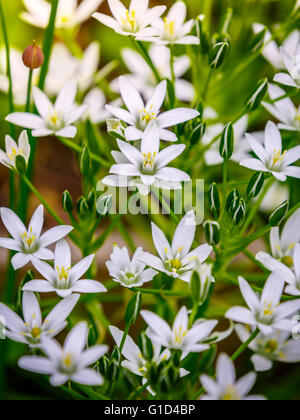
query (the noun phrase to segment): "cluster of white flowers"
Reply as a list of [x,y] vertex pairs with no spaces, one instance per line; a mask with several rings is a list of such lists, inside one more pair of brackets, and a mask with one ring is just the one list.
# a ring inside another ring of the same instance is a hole
[[[187,144],[172,144],[185,139],[178,127],[195,129],[203,121],[210,122],[202,139],[206,166],[221,165],[224,161],[219,148],[224,127],[214,109],[205,106],[202,115],[195,103],[195,86],[181,78],[192,65],[188,55],[174,56],[175,45],[200,45],[199,36],[194,36],[196,20],[187,20],[187,7],[184,1],[176,1],[164,18],[165,6],[149,7],[149,0],[132,0],[128,9],[118,0],[107,0],[112,16],[96,12],[103,0],[84,0],[79,4],[74,0],[60,0],[54,28],[63,36],[92,16],[118,34],[130,37],[137,46],[143,41],[153,43],[145,57],[128,48],[121,52],[130,73],[111,81],[110,88],[122,97],[106,105],[106,96],[97,85],[102,76],[98,69],[100,61],[100,51],[98,42],[91,43],[80,57],[75,57],[62,42],[54,45],[44,90],[37,88],[39,69],[33,73],[32,98],[36,111],[11,113],[5,117],[10,124],[24,128],[17,142],[8,134],[5,139],[5,152],[0,150],[0,163],[19,174],[19,157],[29,164],[31,147],[28,136],[41,137],[55,136],[64,139],[74,139],[78,132],[78,125],[88,119],[94,126],[107,121],[107,132],[115,134],[118,149],[111,152],[115,161],[102,181],[106,186],[123,187],[136,187],[145,196],[154,187],[169,190],[180,190],[183,182],[192,180],[184,170],[168,165],[187,152]],[[82,260],[72,265],[71,249],[66,239],[73,234],[73,227],[61,224],[44,232],[44,206],[40,205],[33,215],[27,228],[15,212],[8,208],[0,208],[1,219],[11,238],[0,238],[0,246],[14,252],[10,262],[16,271],[31,264],[35,276],[20,286],[23,317],[4,304],[0,303],[0,317],[5,318],[8,339],[28,345],[35,354],[19,359],[19,366],[28,371],[50,376],[51,386],[61,386],[69,381],[97,387],[102,386],[105,379],[98,364],[109,350],[107,345],[88,346],[89,326],[84,322],[78,323],[67,336],[63,348],[54,338],[68,326],[67,321],[83,294],[95,294],[107,292],[106,286],[92,279],[95,255],[86,253]],[[144,339],[151,344],[152,354],[148,356],[125,331],[110,325],[109,330],[124,359],[117,365],[142,378],[142,385],[153,395],[156,391],[150,384],[151,369],[171,361],[174,355],[179,355],[178,377],[183,378],[191,373],[180,365],[192,353],[199,354],[213,349],[214,345],[229,337],[234,329],[240,339],[253,353],[251,360],[256,372],[269,370],[276,361],[288,363],[300,362],[300,343],[291,339],[296,317],[300,310],[300,215],[299,208],[287,221],[282,231],[277,227],[271,228],[271,253],[257,252],[256,261],[270,272],[263,288],[257,288],[240,276],[238,280],[241,293],[248,307],[230,307],[224,316],[232,324],[227,331],[215,332],[219,320],[198,318],[194,308],[190,312],[185,305],[179,311],[171,327],[161,315],[139,308],[138,313],[147,325]],[[294,31],[280,49],[270,33],[266,33],[263,55],[277,69],[288,71],[276,75],[268,91],[269,100],[262,102],[263,107],[280,123],[268,122],[264,132],[248,133],[249,117],[246,113],[233,124],[235,140],[234,150],[229,159],[241,166],[275,179],[278,187],[290,177],[300,179],[300,168],[294,164],[300,159],[300,146],[285,147],[281,132],[300,133],[300,112],[281,85],[300,89],[300,31]],[[213,239],[199,246],[196,234],[196,214],[191,209],[179,220],[171,243],[168,239],[171,235],[152,223],[152,236],[157,256],[138,247],[131,258],[127,248],[116,245],[106,266],[112,281],[138,295],[143,286],[159,277],[191,288],[193,301],[198,299],[193,294],[197,285],[199,297],[196,310],[208,300],[211,287],[216,281],[212,255],[219,252]],[[240,400],[265,399],[259,396],[248,396],[256,381],[256,373],[252,372],[237,381],[232,358],[222,353],[217,360],[215,381],[211,376],[202,375],[199,380],[208,395],[198,394],[204,400]],[[19,50],[11,49],[11,60],[14,104],[21,107],[26,100],[28,71],[24,68]],[[46,0],[22,0],[27,10],[20,15],[23,20],[40,28],[47,28],[52,7]],[[39,293],[54,293],[62,300],[43,318],[38,297]],[[170,104],[168,82],[172,83],[176,99],[193,105],[176,107]],[[6,93],[9,88],[8,77],[0,78],[0,89]],[[7,72],[6,58],[1,59],[6,50],[0,51],[1,74]],[[258,33],[264,28],[257,23],[253,30]],[[217,222],[213,222],[216,229],[221,228]],[[148,59],[157,71],[155,75]],[[240,203],[235,214],[242,208]]]

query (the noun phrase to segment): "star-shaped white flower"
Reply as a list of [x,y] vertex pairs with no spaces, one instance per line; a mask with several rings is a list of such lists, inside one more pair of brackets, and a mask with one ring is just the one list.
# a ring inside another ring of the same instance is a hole
[[39,113],[40,116],[28,113],[18,112],[10,114],[6,117],[6,121],[25,128],[33,130],[31,134],[35,137],[45,137],[53,134],[57,136],[68,138],[74,138],[77,132],[77,128],[73,124],[80,119],[87,110],[87,105],[77,106],[75,100],[77,89],[77,83],[75,79],[69,82],[63,89],[57,98],[54,106],[46,95],[39,88],[33,88],[33,96],[35,105]]
[[140,254],[143,248],[138,248],[134,254],[132,260],[130,260],[128,249],[126,247],[120,248],[116,245],[110,258],[112,258],[106,264],[106,265],[113,280],[119,283],[125,287],[129,288],[142,286],[144,283],[152,281],[157,272],[152,269],[146,269],[146,265],[142,263],[137,259]]
[[67,319],[75,307],[81,295],[75,294],[63,300],[53,308],[43,322],[39,302],[34,293],[28,292],[24,292],[22,301],[24,322],[22,318],[5,305],[0,302],[0,316],[4,318],[6,323],[6,336],[14,341],[26,344],[33,348],[38,348],[46,337],[51,338],[57,336],[67,325],[66,319]]
[[[148,101],[152,96],[156,87],[157,83],[152,71],[147,63],[142,56],[133,50],[128,48],[126,48],[121,51],[124,63],[131,73],[126,76],[131,82],[145,98]],[[178,99],[185,102],[192,102],[195,97],[195,90],[192,84],[186,80],[182,79],[182,76],[188,71],[191,66],[191,61],[187,55],[183,55],[175,58],[174,67],[175,79],[175,92]],[[170,52],[169,48],[165,46],[154,44],[149,48],[149,55],[154,65],[162,79],[171,79]],[[120,94],[119,84],[119,80],[115,79],[111,84],[112,89]]]
[[139,259],[147,265],[160,272],[163,272],[174,278],[178,278],[186,282],[190,282],[191,276],[196,264],[196,263],[201,264],[207,259],[212,251],[212,247],[207,244],[202,245],[190,252],[190,250],[194,241],[196,230],[196,224],[194,211],[190,211],[181,221],[178,226],[174,235],[172,244],[171,246],[165,235],[153,222],[152,225],[152,233],[154,244],[157,250],[159,257],[153,255],[149,253],[142,252]]
[[152,27],[159,32],[159,37],[156,41],[162,44],[172,44],[195,45],[199,45],[200,41],[198,37],[190,35],[189,36],[196,22],[193,19],[185,22],[187,13],[187,9],[186,4],[182,1],[177,1],[171,8],[167,16],[163,19],[158,19],[152,23]]
[[[58,29],[64,28],[66,29],[70,29],[79,25],[90,18],[91,14],[97,10],[103,0],[83,0],[78,6],[78,0],[59,0],[58,8],[56,17],[55,26]],[[28,11],[20,13],[21,18],[26,22],[34,26],[41,28],[46,28],[49,21],[51,10],[51,4],[45,0],[23,0],[24,5]]]
[[286,181],[288,177],[300,178],[300,168],[295,166],[290,166],[300,159],[300,146],[297,146],[287,151],[283,151],[281,135],[279,130],[273,122],[268,122],[265,132],[264,148],[255,137],[249,134],[246,134],[248,141],[254,152],[257,155],[258,159],[252,158],[241,161],[241,165],[253,170],[258,171],[269,172],[278,180],[284,182]]
[[300,37],[299,39],[297,48],[295,54],[292,56],[283,48],[280,49],[281,56],[287,70],[289,74],[285,73],[279,73],[274,77],[274,81],[289,86],[299,88],[300,86]]
[[69,234],[73,230],[73,226],[57,226],[49,230],[42,234],[42,232],[44,221],[44,210],[43,205],[40,205],[32,216],[28,229],[24,225],[17,215],[11,210],[7,208],[1,208],[0,213],[3,223],[12,238],[0,238],[0,246],[18,252],[12,259],[11,262],[15,270],[23,267],[31,261],[39,259],[46,260],[54,260],[54,253],[46,247],[60,240]]
[[149,0],[131,0],[130,5],[128,10],[119,0],[107,0],[113,17],[100,13],[94,13],[93,17],[103,24],[114,30],[118,34],[126,36],[133,36],[138,39],[156,36],[157,32],[149,26],[152,22],[162,15],[166,9],[166,6],[157,6],[149,10]]
[[61,240],[56,245],[55,251],[54,266],[53,267],[46,263],[37,259],[32,260],[33,265],[46,280],[32,280],[25,284],[22,291],[42,292],[56,292],[58,296],[64,298],[69,296],[73,293],[102,293],[107,291],[103,285],[97,281],[84,279],[85,280],[80,280],[92,264],[95,256],[91,255],[83,259],[72,267],[71,262],[71,253],[69,245],[65,240]]
[[117,163],[111,167],[109,176],[105,177],[102,182],[107,185],[117,186],[132,185],[138,185],[146,186],[147,191],[151,185],[167,189],[181,189],[181,182],[190,180],[189,175],[178,169],[166,166],[172,161],[185,151],[185,145],[175,145],[168,147],[159,152],[159,131],[156,124],[154,123],[148,125],[143,135],[141,146],[141,151],[124,141],[118,139],[118,145],[121,152],[112,152],[113,156]]
[[[95,87],[84,97],[83,103],[88,106],[88,111],[84,114],[83,119],[88,119],[94,124],[99,124],[104,122],[112,117],[112,114],[105,108],[106,102],[106,98],[102,90],[96,87]],[[114,101],[109,105],[116,106],[120,106],[123,102],[119,99]]]
[[[298,340],[290,339],[290,332],[285,332],[277,331],[270,335],[266,336],[259,334],[255,340],[253,340],[249,347],[254,353],[251,358],[254,367],[257,372],[265,372],[270,370],[273,366],[273,362],[290,363],[300,363],[300,348]],[[241,325],[236,325],[236,332],[242,342],[245,343],[250,337],[252,331]]]
[[88,334],[88,326],[84,321],[75,326],[70,333],[69,333],[62,348],[59,343],[52,339],[45,339],[41,348],[47,357],[33,356],[26,356],[21,358],[18,363],[19,367],[30,372],[46,375],[50,375],[50,384],[55,387],[61,386],[70,381],[84,385],[95,386],[101,386],[104,382],[103,377],[94,369],[88,367],[95,364],[108,351],[108,347],[104,345],[99,345],[92,347],[86,349]]
[[26,131],[22,131],[20,135],[17,144],[8,134],[5,138],[6,153],[0,150],[0,163],[1,163],[11,169],[16,170],[16,156],[22,156],[27,164],[29,160],[30,154],[30,145],[28,140],[28,136]]
[[228,310],[226,314],[227,318],[233,321],[259,328],[262,334],[269,335],[278,330],[283,331],[288,331],[291,333],[294,325],[291,316],[298,312],[300,308],[300,299],[286,302],[280,305],[280,302],[285,284],[280,275],[274,272],[268,279],[260,297],[254,292],[246,280],[241,277],[239,279],[240,290],[249,308],[249,309],[242,307],[234,307]]
[[222,354],[218,357],[216,372],[217,370],[217,381],[206,375],[201,375],[200,380],[207,393],[208,394],[201,398],[203,400],[210,400],[215,401],[222,400],[226,401],[251,400],[265,400],[265,397],[253,395],[254,396],[247,396],[253,387],[255,383],[257,376],[253,371],[237,381],[235,369],[234,365],[230,358],[226,354]]
[[167,91],[167,85],[166,81],[162,81],[155,89],[153,94],[149,101],[145,104],[140,94],[128,77],[123,76],[119,78],[119,85],[122,98],[128,110],[128,111],[121,108],[110,106],[106,107],[115,117],[128,124],[125,135],[127,141],[135,141],[141,139],[145,130],[150,122],[155,122],[159,129],[159,139],[173,142],[177,141],[177,136],[166,128],[175,126],[193,119],[199,116],[199,112],[193,109],[185,108],[178,108],[162,113],[160,111],[166,97]]
[[278,124],[278,128],[283,130],[294,131],[300,131],[300,105],[297,109],[296,107],[290,98],[285,98],[278,101],[277,99],[282,97],[286,94],[284,90],[275,85],[269,84],[269,95],[271,100],[277,100],[274,104],[265,102],[263,102],[263,106],[276,118],[281,122]]
[[218,321],[214,320],[197,322],[189,329],[188,325],[189,323],[187,308],[183,307],[177,315],[172,328],[160,317],[154,313],[149,311],[141,311],[141,315],[149,327],[146,332],[149,339],[154,343],[168,349],[180,350],[183,352],[182,359],[189,353],[199,353],[209,349],[210,345],[208,344],[210,341],[212,332],[218,323]]

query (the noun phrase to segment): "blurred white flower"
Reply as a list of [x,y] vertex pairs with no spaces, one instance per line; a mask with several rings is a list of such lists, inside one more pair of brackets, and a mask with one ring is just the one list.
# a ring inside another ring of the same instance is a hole
[[289,74],[285,73],[279,73],[274,77],[274,81],[289,86],[299,88],[300,86],[300,37],[298,40],[298,45],[295,54],[291,55],[283,48],[279,49],[286,68]]
[[[260,210],[265,213],[270,214],[284,202],[290,200],[290,190],[288,185],[277,182],[275,182],[271,187],[265,196],[262,203],[260,207]],[[259,199],[259,195],[256,199],[257,200]]]
[[242,307],[234,307],[228,310],[226,314],[227,318],[233,321],[259,328],[262,334],[267,335],[273,334],[277,330],[281,331],[292,332],[294,324],[290,318],[300,310],[300,299],[290,301],[280,304],[285,282],[281,278],[280,273],[273,273],[268,279],[260,296],[254,292],[246,280],[241,277],[239,279],[240,290],[249,308],[249,309]]
[[40,292],[38,293],[49,292],[56,292],[58,296],[64,298],[69,296],[74,293],[102,293],[107,291],[105,287],[99,282],[92,280],[80,280],[92,264],[95,256],[91,255],[83,259],[72,267],[71,260],[71,251],[69,246],[65,239],[57,242],[55,249],[54,266],[53,267],[46,263],[37,259],[32,260],[33,265],[46,280],[34,280],[27,282],[23,288],[23,291]]
[[[58,29],[65,28],[70,29],[79,25],[90,18],[92,13],[95,12],[103,1],[104,0],[83,0],[78,6],[78,0],[59,0],[58,8],[56,17],[55,26]],[[45,0],[22,0],[27,10],[26,12],[22,12],[20,16],[26,22],[34,26],[41,28],[46,28],[49,21],[51,10],[51,4]]]
[[297,146],[287,151],[282,151],[282,141],[280,132],[276,125],[272,122],[268,122],[265,131],[264,148],[256,138],[249,134],[246,134],[248,142],[258,158],[252,158],[241,161],[240,165],[256,171],[259,171],[271,173],[277,180],[284,182],[286,181],[288,177],[300,178],[300,168],[296,166],[290,166],[300,159],[300,146]]
[[[134,181],[136,185],[141,184],[147,187],[154,185],[162,188],[171,189],[181,189],[181,182],[190,180],[189,175],[178,169],[166,166],[172,161],[182,154],[186,145],[174,145],[166,148],[162,151],[159,151],[160,140],[159,139],[159,129],[155,123],[150,123],[147,127],[143,135],[141,146],[141,151],[124,141],[118,139],[118,146],[122,152],[112,152],[114,158],[117,163],[111,167],[109,176],[105,177],[102,182],[107,185],[118,186],[133,185]],[[138,180],[133,181],[134,177]]]
[[153,39],[161,44],[165,44],[168,45],[172,44],[195,45],[199,45],[200,41],[198,37],[190,35],[189,36],[196,22],[193,19],[185,22],[187,13],[187,9],[186,4],[182,1],[177,1],[171,8],[167,16],[162,19],[160,18],[152,22],[152,27],[158,31],[159,35],[158,39]]
[[57,336],[67,325],[67,319],[75,307],[79,299],[80,295],[73,295],[63,300],[57,304],[43,321],[39,302],[34,293],[24,291],[22,303],[24,322],[22,318],[5,305],[0,302],[0,315],[6,320],[6,336],[14,341],[26,344],[33,348],[38,348],[46,337],[51,338]]
[[[280,52],[280,48],[277,44],[276,41],[272,40],[272,35],[268,29],[265,36],[265,45],[262,53],[266,60],[270,62],[276,70],[281,70],[285,69],[285,65]],[[296,55],[297,48],[299,44],[300,38],[300,33],[297,29],[289,35],[282,45],[282,48],[291,56]],[[255,23],[253,26],[254,33],[257,34],[266,28],[265,26],[259,23]]]
[[[273,366],[273,362],[290,363],[300,363],[300,348],[298,340],[290,339],[290,332],[283,332],[277,331],[267,337],[260,333],[257,338],[249,345],[249,349],[256,353],[250,358],[257,372],[265,372],[270,370]],[[252,331],[241,325],[236,325],[236,332],[243,343],[245,343],[250,337]]]
[[128,10],[119,0],[107,0],[113,17],[100,13],[94,13],[93,17],[103,24],[114,30],[118,34],[126,36],[133,36],[138,39],[152,37],[157,35],[157,31],[150,27],[149,26],[152,22],[162,15],[166,9],[166,6],[157,6],[149,10],[149,0],[131,0],[130,5]]
[[212,332],[218,323],[218,321],[214,320],[197,322],[189,329],[188,325],[189,323],[187,308],[183,307],[177,315],[172,328],[160,317],[154,313],[146,310],[141,311],[141,315],[147,324],[148,328],[146,333],[150,340],[157,345],[170,349],[180,350],[183,352],[182,359],[189,353],[199,353],[209,349],[210,345],[208,343],[211,337]]
[[159,138],[162,140],[176,142],[178,137],[166,128],[175,126],[193,119],[199,116],[199,112],[193,109],[185,108],[176,108],[163,113],[159,113],[164,102],[167,92],[167,84],[164,80],[156,87],[152,96],[149,100],[146,105],[138,91],[128,78],[123,76],[119,78],[119,82],[120,90],[123,101],[128,109],[128,111],[120,108],[107,105],[106,108],[117,118],[129,125],[125,131],[126,141],[136,141],[141,139],[146,128],[149,124],[154,122],[159,129]]
[[30,154],[30,144],[29,144],[27,132],[24,129],[20,135],[17,144],[8,134],[5,138],[6,153],[0,150],[0,163],[1,163],[11,169],[16,169],[16,156],[22,156],[27,164],[29,160]]
[[120,248],[116,245],[110,257],[110,261],[106,262],[106,265],[113,280],[121,284],[122,286],[130,288],[135,287],[139,287],[148,282],[152,281],[157,272],[152,269],[146,269],[146,265],[142,263],[137,259],[143,248],[138,248],[134,254],[131,261],[130,259],[128,251],[126,247]]
[[[125,47],[121,52],[123,60],[128,69],[132,73],[126,76],[130,81],[141,93],[147,101],[151,98],[157,85],[157,82],[149,66],[142,56],[133,50]],[[175,58],[174,67],[175,79],[175,92],[178,99],[185,102],[192,102],[195,97],[195,89],[191,83],[181,78],[189,69],[191,66],[191,61],[187,55],[183,55]],[[149,55],[162,80],[163,79],[171,79],[170,52],[169,48],[155,44],[149,48]],[[111,84],[112,89],[116,92],[120,93],[119,80],[115,79]]]
[[19,367],[30,372],[47,375],[51,376],[50,381],[51,385],[55,387],[61,386],[70,381],[84,385],[97,386],[103,385],[104,381],[102,376],[94,369],[87,367],[93,365],[108,351],[108,347],[104,345],[99,345],[86,349],[88,334],[88,326],[84,321],[75,326],[70,333],[69,333],[62,348],[59,343],[52,339],[45,339],[41,347],[47,357],[33,356],[26,356],[21,358],[18,363]]
[[254,386],[257,376],[253,371],[237,381],[235,369],[234,365],[230,358],[225,354],[221,354],[218,359],[216,371],[217,373],[217,381],[206,375],[201,375],[200,380],[207,393],[208,394],[201,398],[203,400],[211,400],[216,401],[220,400],[227,401],[237,401],[241,400],[245,401],[254,400],[265,400],[265,397],[253,395],[254,396],[247,396],[248,394]]
[[40,89],[36,88],[33,89],[33,96],[35,105],[40,115],[37,115],[29,113],[17,112],[10,114],[6,117],[6,121],[25,128],[33,130],[31,134],[35,137],[45,137],[53,134],[57,136],[68,138],[74,138],[77,132],[77,128],[73,124],[80,119],[83,114],[88,110],[86,105],[77,106],[75,100],[77,89],[77,85],[76,80],[71,80],[63,89],[58,96],[54,106],[46,95]]
[[300,131],[300,105],[297,109],[296,107],[290,98],[285,98],[281,100],[276,99],[281,98],[287,93],[282,89],[275,85],[269,84],[269,95],[271,100],[277,100],[274,104],[265,102],[263,102],[263,106],[277,119],[281,122],[278,124],[278,128],[282,130],[295,131]]
[[196,224],[194,211],[189,211],[184,217],[179,224],[173,237],[172,246],[171,246],[164,233],[152,222],[152,231],[153,241],[159,256],[158,257],[146,252],[142,252],[138,258],[148,266],[160,272],[163,272],[172,277],[180,279],[186,282],[190,282],[191,276],[197,262],[201,264],[207,259],[212,251],[212,247],[207,244],[202,245],[190,252],[195,237],[196,229]]
[[[84,114],[83,119],[88,119],[94,124],[99,124],[104,122],[112,117],[112,115],[106,108],[106,98],[104,92],[99,88],[95,87],[86,95],[83,101],[83,104],[87,105],[89,110]],[[110,103],[111,106],[120,106],[123,102],[119,99]]]
[[1,208],[0,211],[2,221],[7,230],[13,238],[0,238],[0,246],[18,252],[12,259],[11,262],[15,270],[23,267],[31,261],[39,259],[44,260],[54,260],[54,253],[46,247],[60,240],[69,234],[73,230],[73,226],[57,226],[41,234],[44,222],[44,209],[43,205],[40,205],[32,216],[28,229],[24,225],[17,215],[11,210],[7,208]]

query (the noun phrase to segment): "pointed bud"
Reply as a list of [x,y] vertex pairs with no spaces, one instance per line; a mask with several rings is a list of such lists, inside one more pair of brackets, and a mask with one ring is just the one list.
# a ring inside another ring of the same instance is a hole
[[205,31],[203,27],[203,23],[205,19],[205,15],[201,15],[199,16],[198,16],[196,21],[197,23],[197,33],[198,37],[200,40],[200,47],[201,51],[204,56],[209,52],[209,34]]
[[220,199],[218,189],[215,183],[213,183],[209,189],[208,198],[209,207],[213,214],[216,220],[217,219],[220,217],[220,208],[221,210]]
[[44,55],[41,49],[36,43],[35,40],[32,45],[26,48],[24,52],[22,57],[24,65],[30,69],[33,70],[42,67],[42,66],[44,62]]
[[208,221],[204,223],[204,229],[206,240],[207,241],[209,245],[218,245],[220,241],[220,226],[217,222],[213,221]]
[[85,218],[89,215],[89,208],[86,200],[84,197],[80,197],[77,203],[77,212],[80,218],[84,219]]
[[247,195],[249,199],[257,197],[260,193],[263,187],[265,179],[265,176],[263,172],[259,172],[255,174],[254,175],[250,181],[250,182],[247,188]]
[[112,208],[113,204],[113,198],[111,194],[107,195],[108,194],[104,194],[98,198],[96,209],[97,207],[97,212],[102,216],[104,216],[110,212]]
[[259,82],[255,90],[250,97],[246,102],[246,107],[251,111],[253,111],[257,109],[260,105],[266,95],[268,91],[268,79],[266,78]]
[[24,175],[26,172],[27,168],[27,164],[26,160],[24,156],[20,154],[18,154],[15,158],[15,166],[16,170],[20,175]]
[[96,190],[93,188],[90,192],[88,196],[87,203],[89,208],[91,212],[94,211],[96,205],[97,195]]
[[218,69],[223,63],[226,57],[230,47],[229,42],[225,41],[226,42],[219,42],[215,44],[209,56],[209,63],[212,69]]
[[124,319],[127,325],[128,324],[132,325],[135,323],[138,316],[140,312],[142,303],[142,294],[139,292],[130,300],[125,313]]
[[192,275],[190,285],[191,297],[194,303],[198,303],[199,302],[200,288],[200,277],[198,272],[196,271],[194,271]]
[[271,215],[269,220],[269,224],[273,227],[275,227],[280,226],[280,225],[285,218],[287,214],[289,207],[289,203],[290,202],[286,201],[280,205]]
[[153,346],[151,341],[147,336],[145,331],[144,330],[141,334],[140,338],[141,342],[142,354],[145,356],[146,360],[152,360],[153,358]]
[[64,191],[62,198],[62,206],[63,208],[66,213],[72,213],[74,206],[72,198],[68,190]]
[[121,356],[119,348],[116,346],[115,346],[111,356],[111,360],[114,360],[118,363],[116,364],[120,364],[121,362],[122,356]]
[[265,37],[267,32],[267,28],[265,27],[264,29],[254,35],[253,39],[251,41],[249,46],[249,50],[253,53],[255,53],[259,51],[264,46],[265,42]]
[[226,125],[224,129],[221,137],[220,150],[220,154],[223,159],[227,160],[231,158],[233,154],[234,150],[234,131],[232,123],[231,122]]
[[228,212],[232,211],[236,208],[238,204],[240,199],[240,195],[237,189],[234,189],[229,195],[227,199],[226,208],[226,209]]
[[84,147],[81,155],[80,164],[80,168],[82,175],[87,176],[89,175],[91,166],[90,154],[88,149],[85,145]]
[[194,146],[200,142],[204,135],[206,130],[206,124],[204,121],[203,123],[199,123],[193,130],[190,136],[189,143],[190,141],[191,146]]
[[242,198],[241,198],[237,207],[234,209],[233,214],[233,219],[232,217],[233,224],[237,226],[242,224],[245,218],[246,214],[246,204],[244,199]]

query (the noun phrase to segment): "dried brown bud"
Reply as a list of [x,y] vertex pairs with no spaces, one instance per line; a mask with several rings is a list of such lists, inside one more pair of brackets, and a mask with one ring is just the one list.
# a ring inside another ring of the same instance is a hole
[[23,61],[24,65],[32,70],[35,69],[42,67],[42,66],[44,62],[44,55],[41,49],[36,43],[35,40],[32,45],[26,48],[26,49],[23,54]]

